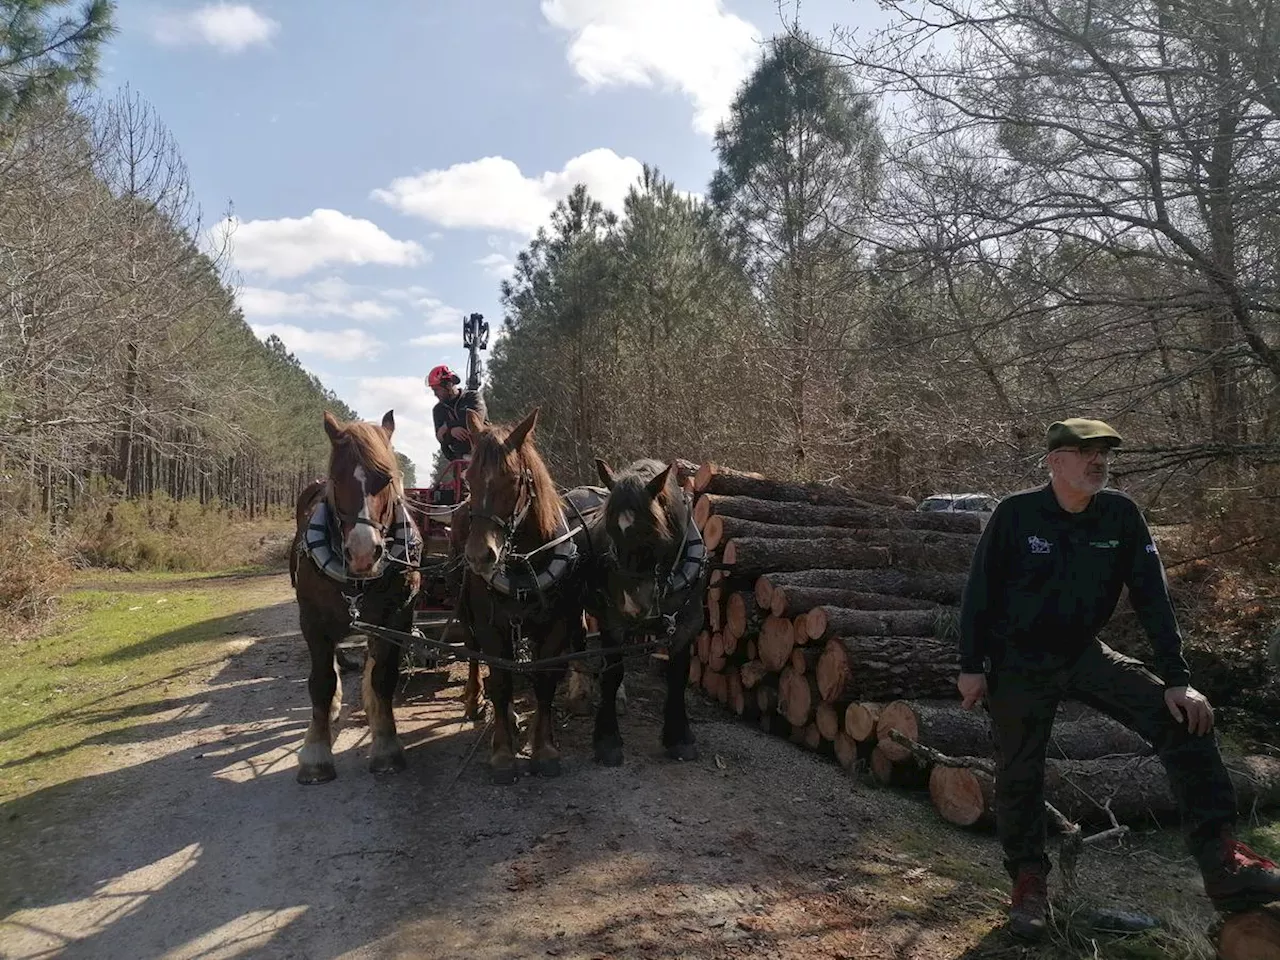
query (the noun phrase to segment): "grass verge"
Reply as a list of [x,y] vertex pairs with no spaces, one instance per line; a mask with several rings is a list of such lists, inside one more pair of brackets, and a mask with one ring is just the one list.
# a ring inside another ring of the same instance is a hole
[[37,636],[0,642],[0,803],[76,776],[92,758],[94,747],[110,741],[114,733],[143,721],[147,706],[163,701],[206,677],[225,654],[226,635],[237,632],[236,621],[247,611],[279,599],[279,578],[205,577],[196,584],[188,573],[167,583],[163,575],[114,575],[111,588],[78,590],[66,596],[59,617]]

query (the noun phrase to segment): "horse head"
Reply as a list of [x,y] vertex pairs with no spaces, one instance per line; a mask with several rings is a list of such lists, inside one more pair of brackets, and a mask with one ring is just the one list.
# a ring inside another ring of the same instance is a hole
[[324,415],[324,427],[332,444],[326,490],[326,499],[339,528],[344,558],[349,573],[357,578],[372,574],[386,550],[396,502],[401,495],[398,463],[390,441],[395,428],[393,412],[389,409],[379,425],[361,421],[340,422],[327,410]]
[[540,410],[536,408],[513,428],[483,423],[473,410],[468,413],[468,428],[472,437],[472,454],[467,476],[470,493],[468,530],[464,553],[467,566],[484,580],[491,577],[517,543],[530,547],[551,539],[560,520],[559,498],[553,482],[531,438]]
[[683,545],[686,519],[684,501],[677,487],[675,465],[652,460],[637,461],[620,473],[615,473],[604,460],[596,458],[597,471],[603,484],[609,491],[605,507],[603,527],[606,553],[611,558],[609,591],[622,613],[629,617],[638,617],[656,610],[659,590]]

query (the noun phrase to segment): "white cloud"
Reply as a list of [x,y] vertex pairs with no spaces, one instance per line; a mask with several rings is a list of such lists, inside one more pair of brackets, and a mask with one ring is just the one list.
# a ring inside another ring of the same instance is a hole
[[252,46],[268,44],[281,27],[277,22],[259,13],[247,4],[216,3],[208,4],[191,11],[164,13],[153,24],[152,37],[160,43],[172,46],[184,46],[199,43],[207,44],[227,53],[238,53]]
[[481,266],[487,275],[496,279],[508,279],[514,274],[515,264],[511,259],[502,253],[494,252],[476,260],[475,264]]
[[419,485],[429,483],[430,469],[438,443],[434,435],[432,413],[436,398],[427,391],[422,377],[406,376],[388,377],[364,377],[357,380],[350,402],[363,416],[377,423],[388,409],[394,410],[396,426],[392,439],[394,448],[414,461]]
[[275,289],[252,286],[243,287],[238,294],[238,301],[246,317],[250,319],[296,316],[338,316],[366,322],[386,320],[397,315],[398,309],[371,297],[361,297],[359,289],[338,278],[334,277],[308,285],[300,292],[289,292]]
[[226,218],[212,229],[212,240],[216,246],[225,240],[235,263],[240,269],[277,278],[295,277],[331,264],[412,266],[429,260],[425,250],[416,242],[395,240],[369,220],[351,217],[336,210],[316,209],[309,215],[299,218],[242,221],[234,217]]
[[327,330],[309,330],[290,324],[251,324],[251,329],[263,342],[271,335],[277,336],[290,352],[303,355],[312,355],[339,360],[373,359],[380,353],[382,344],[365,330],[356,328],[333,331]]
[[607,208],[620,212],[627,191],[640,177],[644,168],[638,159],[620,156],[608,148],[599,148],[570,159],[561,170],[527,178],[513,161],[496,155],[393,180],[389,187],[373,190],[372,197],[406,214],[417,216],[448,228],[476,228],[508,231],[529,236],[548,221],[557,201],[567,196],[578,182],[584,183],[593,197]]
[[542,0],[541,13],[550,24],[572,34],[567,59],[592,91],[611,85],[659,86],[680,91],[690,98],[695,106],[694,128],[709,135],[726,115],[741,82],[749,75],[757,56],[761,32],[750,23],[724,10],[722,0]]
[[461,346],[461,333],[445,332],[435,332],[426,334],[413,338],[409,342],[412,346],[425,347],[454,346]]

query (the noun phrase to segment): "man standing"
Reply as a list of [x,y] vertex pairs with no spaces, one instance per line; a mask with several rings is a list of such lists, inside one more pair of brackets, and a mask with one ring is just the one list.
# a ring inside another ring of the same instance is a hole
[[444,458],[449,461],[462,459],[471,453],[471,437],[467,425],[467,412],[474,409],[483,421],[488,415],[483,401],[477,391],[460,389],[460,378],[446,365],[440,365],[433,368],[427,376],[427,384],[438,400],[433,410],[434,427]]
[[[1013,885],[1010,926],[1014,934],[1035,939],[1046,930],[1048,860],[1045,853],[1044,775],[1050,731],[1059,701],[1070,696],[1125,723],[1153,744],[1164,765],[1187,831],[1187,844],[1203,876],[1207,894],[1221,911],[1280,899],[1280,870],[1235,839],[1236,797],[1212,732],[1214,719],[1209,701],[1189,684],[1189,671],[1181,652],[1181,638],[1157,549],[1139,508],[1127,494],[1106,488],[1109,460],[1122,437],[1103,421],[1075,418],[1053,423],[1047,431],[1049,483],[1010,495],[1000,502],[981,535],[962,601],[960,630],[961,664],[958,687],[967,709],[985,697],[997,750],[996,802],[997,830]],[[1125,588],[1155,651],[1154,670],[1111,649],[1097,638]]]

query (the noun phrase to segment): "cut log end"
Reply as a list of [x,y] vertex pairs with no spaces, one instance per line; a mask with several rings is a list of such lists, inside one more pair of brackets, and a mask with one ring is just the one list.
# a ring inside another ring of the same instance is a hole
[[985,822],[990,819],[993,785],[989,777],[973,769],[942,766],[935,766],[931,772],[928,785],[931,799],[936,810],[947,822],[966,827]]
[[[876,723],[882,708],[880,704],[852,702],[846,708],[844,718],[844,732],[857,742],[865,742],[875,735]],[[821,689],[821,678],[819,684]]]
[[913,741],[919,740],[919,730],[916,712],[908,702],[899,700],[888,704],[882,710],[876,724],[876,732],[878,747],[890,761],[901,762],[911,756],[909,749],[889,737],[890,731],[895,729]]

